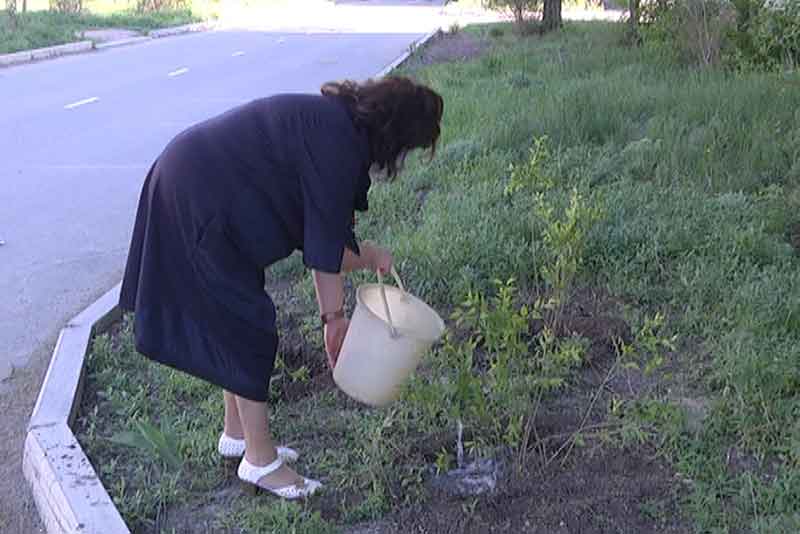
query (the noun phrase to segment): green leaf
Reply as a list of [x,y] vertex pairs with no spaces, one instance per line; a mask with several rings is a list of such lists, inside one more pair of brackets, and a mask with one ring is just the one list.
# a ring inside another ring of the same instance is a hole
[[172,468],[178,470],[182,468],[183,463],[179,457],[175,438],[167,435],[146,421],[136,421],[136,428],[153,448],[154,452]]
[[116,434],[109,438],[108,441],[116,444],[141,450],[147,452],[151,450],[151,448],[148,442],[139,432],[129,431],[124,431]]

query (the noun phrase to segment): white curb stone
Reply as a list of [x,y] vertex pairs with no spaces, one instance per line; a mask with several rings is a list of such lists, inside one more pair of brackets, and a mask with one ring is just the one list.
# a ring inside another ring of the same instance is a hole
[[99,50],[103,49],[129,45],[151,40],[153,39],[148,36],[140,36],[138,37],[133,37],[119,40],[100,43],[96,43],[94,47],[95,49]]
[[28,427],[28,431],[43,427],[64,424],[69,425],[73,422],[76,409],[79,403],[83,374],[83,361],[85,353],[91,338],[92,330],[91,326],[75,327],[67,325],[60,333],[57,343]]
[[202,23],[197,23],[174,27],[159,29],[148,32],[148,36],[152,38],[158,38],[189,33],[206,31],[213,28],[213,24],[206,22],[200,22]]
[[92,336],[107,330],[121,315],[117,305],[120,288],[119,284],[71,320],[61,332],[30,421],[24,447],[23,472],[31,487],[35,502],[48,534],[129,534],[129,530],[102,484],[71,429],[81,397],[85,362]]
[[441,31],[441,28],[436,28],[411,45],[408,50],[378,73],[375,77],[380,78],[385,77],[402,65],[414,52],[423,46],[433,37]]
[[27,434],[23,462],[23,473],[31,485],[35,501],[47,533],[52,534],[129,534],[130,532],[69,427],[60,422],[51,426],[34,429]]
[[24,51],[10,54],[0,55],[0,66],[8,66],[37,60],[46,59],[69,54],[73,54],[88,51],[93,48],[93,41],[80,41],[78,42],[55,46]]

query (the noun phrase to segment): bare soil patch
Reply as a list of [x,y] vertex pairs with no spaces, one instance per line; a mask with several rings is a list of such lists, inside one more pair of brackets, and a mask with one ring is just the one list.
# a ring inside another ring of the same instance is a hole
[[[668,464],[648,445],[625,447],[607,440],[602,431],[610,427],[608,409],[611,397],[636,398],[652,388],[657,379],[645,377],[639,371],[627,371],[608,381],[615,359],[614,338],[631,341],[630,326],[619,315],[619,303],[603,291],[586,288],[578,291],[563,311],[559,335],[580,335],[591,341],[585,365],[565,392],[541,406],[534,420],[535,437],[531,442],[525,457],[506,455],[496,459],[507,467],[498,491],[485,496],[464,498],[452,497],[443,492],[433,493],[427,504],[403,510],[379,522],[360,524],[345,531],[349,534],[469,533],[592,534],[625,533],[688,533],[692,531],[687,521],[681,517],[679,496],[683,488]],[[430,461],[442,445],[454,443],[455,435],[442,433],[440,440],[430,440],[419,447],[423,457]],[[542,327],[541,321],[533,321],[531,335],[538,335]],[[579,442],[573,439],[577,433],[585,437]]]
[[627,450],[595,447],[583,450],[572,456],[565,465],[557,464],[544,471],[530,470],[516,480],[502,494],[473,501],[460,499],[440,500],[420,509],[410,509],[398,514],[391,522],[383,521],[372,530],[366,525],[355,527],[348,533],[379,532],[383,534],[418,533],[442,534],[499,532],[541,534],[688,533],[692,530],[680,520],[674,488],[676,483],[670,469],[647,450]]
[[439,32],[433,37],[419,50],[410,58],[404,67],[414,70],[427,65],[470,60],[482,56],[491,46],[491,40],[469,32],[460,31],[453,33]]

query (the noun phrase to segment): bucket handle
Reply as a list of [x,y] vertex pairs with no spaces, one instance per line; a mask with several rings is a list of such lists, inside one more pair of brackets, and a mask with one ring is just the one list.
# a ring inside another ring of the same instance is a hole
[[[384,282],[380,270],[376,271],[376,272],[380,288],[381,295],[383,302],[391,337],[394,338],[398,337],[398,333],[393,323],[386,295]],[[392,276],[402,292],[405,299],[406,292],[403,284],[397,272],[393,266],[391,272]]]

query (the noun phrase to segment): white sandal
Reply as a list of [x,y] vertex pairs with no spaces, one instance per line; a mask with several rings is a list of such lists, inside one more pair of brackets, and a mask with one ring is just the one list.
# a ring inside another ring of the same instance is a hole
[[[218,447],[219,454],[226,460],[242,458],[245,452],[245,440],[233,438],[227,435],[223,432],[219,438]],[[299,453],[295,450],[289,447],[281,446],[277,446],[276,449],[278,456],[287,462],[293,462],[297,461],[299,457]]]
[[242,458],[241,462],[238,469],[238,475],[241,480],[246,483],[247,490],[257,495],[259,490],[267,491],[279,497],[289,500],[293,500],[310,496],[323,486],[319,481],[310,479],[303,477],[303,481],[302,485],[294,484],[275,489],[263,487],[258,484],[260,479],[276,471],[284,464],[284,460],[279,457],[273,462],[265,466],[256,466],[248,462],[246,458]]

